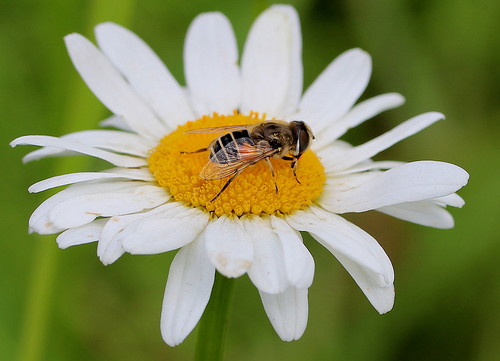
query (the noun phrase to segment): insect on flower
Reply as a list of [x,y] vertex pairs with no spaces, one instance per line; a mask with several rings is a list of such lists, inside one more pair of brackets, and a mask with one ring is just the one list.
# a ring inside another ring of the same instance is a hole
[[[185,132],[185,134],[208,133],[227,133],[213,140],[206,148],[202,148],[192,152],[180,152],[184,154],[191,154],[210,151],[209,160],[200,173],[200,177],[206,180],[215,180],[231,176],[221,189],[211,201],[215,200],[245,168],[265,159],[273,176],[276,176],[269,158],[273,157],[291,161],[291,165],[296,181],[300,183],[296,174],[296,170],[299,158],[310,146],[311,140],[315,138],[309,126],[304,121],[292,121],[288,123],[283,121],[265,121],[254,124],[216,127],[196,129]],[[276,193],[278,193],[278,188],[275,182]]]

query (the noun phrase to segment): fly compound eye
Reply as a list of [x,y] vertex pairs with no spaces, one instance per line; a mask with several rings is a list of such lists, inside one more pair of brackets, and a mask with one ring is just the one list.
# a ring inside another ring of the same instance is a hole
[[298,142],[298,151],[299,155],[303,153],[309,148],[310,142],[310,135],[307,129],[302,129],[299,131]]
[[293,121],[291,123],[294,135],[295,141],[295,149],[293,153],[297,157],[303,153],[309,148],[312,134],[307,125],[302,121]]

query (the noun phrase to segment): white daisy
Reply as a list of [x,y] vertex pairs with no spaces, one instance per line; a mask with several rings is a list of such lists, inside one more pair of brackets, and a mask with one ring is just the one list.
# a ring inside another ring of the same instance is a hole
[[[279,336],[286,341],[299,339],[306,328],[308,308],[307,294],[313,280],[314,260],[303,243],[300,231],[308,232],[340,261],[378,312],[385,313],[392,309],[394,298],[394,274],[390,260],[374,238],[338,214],[375,210],[415,223],[440,228],[452,228],[454,218],[445,210],[446,206],[460,207],[465,203],[455,192],[467,183],[468,175],[463,169],[448,163],[428,161],[406,163],[370,160],[376,154],[442,118],[442,114],[434,112],[419,115],[367,143],[354,147],[337,139],[349,129],[384,111],[401,105],[405,99],[397,93],[384,94],[354,105],[366,87],[371,73],[371,56],[359,49],[349,50],[335,59],[302,95],[301,31],[296,11],[288,5],[276,5],[261,14],[251,28],[240,62],[235,37],[229,21],[221,13],[204,13],[195,19],[188,30],[184,52],[186,87],[180,86],[154,52],[133,33],[113,23],[100,24],[96,29],[98,48],[80,34],[68,35],[65,40],[72,61],[89,88],[114,115],[102,123],[120,129],[83,131],[59,137],[25,136],[14,140],[11,145],[27,144],[43,147],[24,156],[25,162],[45,157],[85,154],[108,161],[116,167],[106,171],[66,174],[39,182],[28,188],[31,193],[65,185],[70,185],[41,204],[30,218],[30,229],[40,234],[62,233],[56,239],[61,248],[98,241],[97,252],[104,265],[114,262],[125,252],[133,254],[152,254],[180,249],[172,262],[166,287],[161,319],[161,332],[168,345],[180,344],[197,324],[209,300],[216,270],[228,278],[247,274],[258,289],[267,315]],[[266,162],[259,162],[243,171],[216,200],[211,202],[226,180],[204,180],[198,174],[208,159],[207,153],[180,154],[205,147],[215,138],[214,134],[184,134],[190,129],[260,122],[267,119],[305,120],[318,139],[299,161],[296,180],[287,160],[272,159],[278,194]]]

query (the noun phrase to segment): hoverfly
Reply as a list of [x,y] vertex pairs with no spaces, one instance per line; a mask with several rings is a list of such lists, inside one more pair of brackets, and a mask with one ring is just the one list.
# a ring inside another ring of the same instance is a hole
[[[199,174],[204,180],[215,180],[230,177],[211,202],[215,201],[219,196],[242,171],[249,166],[265,159],[274,178],[275,175],[270,158],[279,158],[291,161],[291,167],[296,180],[300,183],[296,175],[297,161],[309,147],[314,136],[309,126],[304,121],[293,121],[289,123],[282,121],[266,121],[255,124],[227,126],[196,129],[185,132],[185,134],[208,133],[226,133],[213,140],[207,147],[191,152],[180,152],[184,154],[191,154],[210,151],[209,160]],[[275,181],[275,188],[278,193],[278,188]]]

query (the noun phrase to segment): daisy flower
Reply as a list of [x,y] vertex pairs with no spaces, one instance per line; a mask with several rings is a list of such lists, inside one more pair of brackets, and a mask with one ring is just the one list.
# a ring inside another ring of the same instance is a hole
[[[402,104],[405,98],[395,93],[383,94],[355,104],[367,85],[371,72],[371,56],[359,49],[349,50],[333,60],[304,93],[302,88],[301,33],[297,13],[290,5],[275,5],[262,13],[251,27],[240,61],[234,34],[228,18],[217,12],[200,14],[189,27],[184,48],[185,88],[179,84],[154,52],[133,33],[113,23],[102,23],[95,28],[98,48],[80,34],[70,34],[64,39],[72,62],[90,89],[114,115],[101,123],[116,129],[87,130],[56,137],[37,135],[20,137],[12,142],[12,146],[23,144],[43,147],[26,155],[24,162],[46,157],[84,154],[105,160],[114,166],[110,170],[61,175],[33,184],[28,191],[37,192],[65,185],[69,186],[40,204],[29,219],[30,231],[42,234],[59,234],[56,241],[61,248],[98,241],[97,253],[103,264],[111,264],[124,254],[154,254],[179,249],[171,265],[166,286],[161,318],[161,332],[166,343],[173,346],[181,343],[197,324],[209,300],[216,271],[227,277],[234,278],[247,274],[260,293],[264,308],[276,332],[285,341],[299,339],[305,330],[308,316],[308,289],[313,281],[314,261],[304,244],[300,232],[307,232],[331,252],[350,274],[376,310],[382,314],[392,309],[394,298],[394,271],[388,256],[372,236],[343,218],[340,214],[375,210],[407,221],[438,228],[453,228],[453,219],[445,207],[460,207],[465,203],[455,192],[467,183],[468,175],[463,169],[448,163],[432,161],[402,162],[371,160],[380,152],[443,118],[442,113],[430,112],[415,116],[386,133],[361,145],[352,146],[338,139],[347,131],[382,112]],[[184,154],[208,146],[217,135],[207,133],[185,134],[191,129],[251,124],[273,119],[288,121],[304,120],[317,138],[298,161],[297,179],[286,159],[272,159],[274,178],[265,160],[249,166],[213,201],[227,179],[205,180],[198,174],[208,161],[208,153]]]

